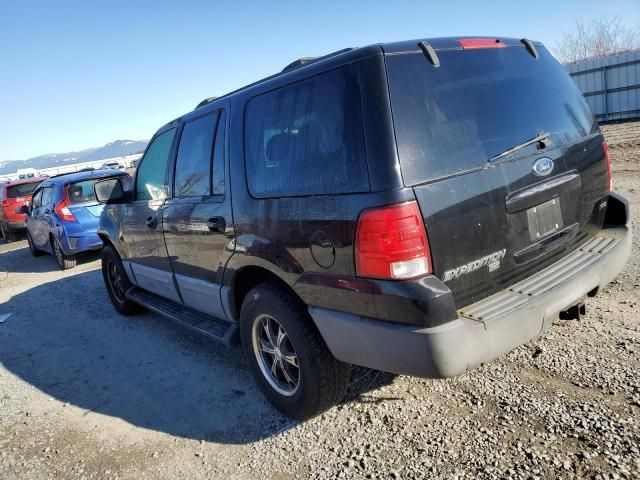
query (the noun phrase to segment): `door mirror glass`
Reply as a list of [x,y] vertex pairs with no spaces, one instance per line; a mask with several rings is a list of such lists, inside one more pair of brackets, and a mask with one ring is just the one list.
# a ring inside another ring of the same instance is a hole
[[23,205],[19,207],[14,211],[18,214],[28,214],[29,212],[29,206],[27,205]]
[[125,198],[125,192],[120,178],[111,178],[106,180],[101,181],[94,183],[94,192],[96,200],[101,203],[117,203],[123,201]]

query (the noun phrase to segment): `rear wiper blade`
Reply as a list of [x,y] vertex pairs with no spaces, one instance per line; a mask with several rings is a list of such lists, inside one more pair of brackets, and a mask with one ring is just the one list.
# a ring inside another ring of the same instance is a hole
[[523,148],[532,144],[540,142],[544,142],[542,148],[547,147],[545,140],[549,138],[550,133],[544,132],[539,134],[535,137],[513,147],[501,153],[494,156],[487,161],[492,162],[500,158],[511,154]]

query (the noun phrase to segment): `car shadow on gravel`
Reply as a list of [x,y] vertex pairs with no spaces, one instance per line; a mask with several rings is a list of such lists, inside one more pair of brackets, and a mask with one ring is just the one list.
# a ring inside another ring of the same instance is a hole
[[[136,426],[187,438],[230,444],[246,444],[268,437],[298,425],[273,410],[260,393],[246,367],[239,348],[228,349],[217,343],[193,334],[154,314],[145,313],[132,317],[124,317],[115,312],[105,291],[100,270],[94,270],[69,276],[36,286],[0,304],[0,313],[12,313],[8,320],[0,325],[0,360],[6,369],[51,397],[86,410],[83,415],[99,414],[119,418]],[[377,377],[356,387],[351,398],[356,401],[366,391],[382,384]]]
[[[45,253],[40,257],[34,258],[30,252],[26,242],[6,244],[6,248],[15,245],[15,248],[9,250],[4,252],[0,251],[0,268],[7,270],[9,274],[14,273],[41,273],[59,271],[61,270],[53,255]],[[87,252],[77,256],[77,264],[76,268],[84,264],[92,262],[100,258],[100,252]]]

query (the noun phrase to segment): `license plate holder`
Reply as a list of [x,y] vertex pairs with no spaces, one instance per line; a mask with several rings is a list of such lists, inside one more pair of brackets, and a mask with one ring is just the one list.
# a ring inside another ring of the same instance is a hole
[[532,207],[526,210],[530,240],[535,241],[539,240],[559,230],[564,227],[559,198],[554,198],[541,204]]

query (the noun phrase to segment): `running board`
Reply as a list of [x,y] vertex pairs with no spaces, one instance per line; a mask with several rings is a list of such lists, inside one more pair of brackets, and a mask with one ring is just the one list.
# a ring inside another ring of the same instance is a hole
[[126,294],[126,298],[146,308],[202,335],[219,341],[228,346],[233,346],[239,344],[238,324],[216,318],[184,306],[160,296],[137,287],[132,287]]

